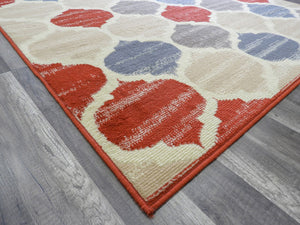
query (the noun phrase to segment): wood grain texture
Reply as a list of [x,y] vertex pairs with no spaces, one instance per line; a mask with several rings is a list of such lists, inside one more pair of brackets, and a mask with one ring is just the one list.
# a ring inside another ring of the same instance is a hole
[[[286,98],[287,99],[291,101],[297,105],[300,106],[300,90],[299,86],[294,90],[293,91],[293,92],[289,94]],[[280,107],[280,105],[277,107],[276,108]],[[298,113],[299,115],[299,110]]]
[[300,147],[300,107],[288,99],[293,97],[299,92],[292,92],[287,99],[284,99],[279,105],[269,112],[267,116],[256,124],[243,138],[243,142],[238,142],[218,158],[220,162],[240,176],[248,183],[300,223]]
[[[9,179],[16,182],[16,192],[20,197],[23,204],[33,222],[37,224],[123,224],[123,222],[104,196],[99,190],[80,165],[48,122],[10,72],[0,75],[0,100],[1,104],[0,109],[1,119],[0,123],[4,129],[1,129],[1,146],[6,146],[0,150],[3,155],[2,159],[11,171]],[[0,175],[5,182],[8,173]],[[6,222],[6,214],[2,214],[2,220]],[[5,202],[1,202],[0,204],[6,204]]]
[[[298,133],[300,133],[300,104],[295,103],[289,99],[285,99],[281,102],[280,102],[278,107],[276,107],[268,113],[268,117],[269,117],[297,132]],[[293,96],[294,94],[295,93],[290,94]]]
[[288,161],[295,162],[295,160],[288,160],[281,158],[279,154],[271,154],[265,153],[263,148],[255,143],[253,139],[249,139],[248,142],[244,139],[243,146],[244,151],[234,151],[236,152],[229,151],[225,152],[218,160],[224,165],[233,171],[245,180],[249,184],[261,193],[296,220],[299,222],[299,208],[300,202],[299,179],[299,165],[289,165]]
[[[10,69],[11,70],[19,68],[22,68],[27,65],[23,62],[23,61],[19,56],[16,51],[12,48],[10,44],[0,32],[0,54],[5,63],[7,64]],[[6,72],[8,71],[3,71]]]
[[10,71],[9,67],[8,66],[5,62],[1,56],[0,58],[0,74],[6,72]]
[[187,195],[180,191],[173,197],[171,201],[169,201],[155,214],[155,218],[152,220],[156,224],[162,224],[183,225],[187,224],[208,225],[214,225],[215,223],[203,212],[201,210]]
[[294,225],[298,224],[297,222],[266,198],[260,193],[254,189],[241,178],[230,170],[217,161],[215,161],[204,169],[201,174],[194,179],[187,185],[183,189],[184,193],[192,199],[195,203],[215,224],[230,225],[236,224],[237,225],[249,224],[262,225],[280,225],[285,224]]
[[0,155],[0,187],[1,185],[0,192],[0,225],[10,224],[14,225],[15,224],[33,224],[32,219],[24,203],[23,203],[21,194],[19,193],[17,180],[14,178],[14,174],[10,166],[4,156],[4,149],[8,149],[3,140],[2,134],[0,137],[0,144],[1,148]]

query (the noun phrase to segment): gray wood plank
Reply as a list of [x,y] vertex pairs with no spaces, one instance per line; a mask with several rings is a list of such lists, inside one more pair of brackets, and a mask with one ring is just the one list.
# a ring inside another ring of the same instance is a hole
[[18,224],[33,224],[33,221],[29,213],[22,200],[22,196],[19,194],[18,187],[17,183],[12,170],[11,171],[10,166],[7,161],[8,160],[4,160],[3,148],[7,148],[4,146],[4,142],[0,134],[0,144],[1,148],[0,153],[0,207],[0,224],[3,225],[7,224],[11,225]]
[[293,218],[299,222],[300,214],[300,189],[299,191],[300,183],[299,177],[300,171],[300,167],[296,159],[291,160],[287,154],[285,155],[279,153],[274,149],[267,149],[254,139],[245,137],[243,140],[242,144],[235,145],[228,151],[221,155],[218,159],[225,166],[233,171],[246,181],[249,184],[265,196]]
[[215,161],[204,169],[199,175],[183,188],[184,193],[191,198],[200,209],[216,224],[224,225],[228,224],[233,225],[253,224],[258,225],[280,225],[285,224],[294,225],[298,224],[297,222],[248,184],[242,179],[227,168],[217,161]]
[[[254,126],[250,129],[246,135],[249,139],[250,138],[253,144],[258,143],[262,149],[266,149],[265,153],[270,155],[270,157],[273,155],[279,159],[284,160],[283,165],[280,166],[289,166],[292,171],[294,169],[299,170],[300,154],[300,133],[296,132],[288,127],[284,126],[271,118],[267,115]],[[300,176],[298,173],[298,180]]]
[[293,90],[286,98],[287,99],[291,101],[297,105],[300,106],[300,86],[299,86]]
[[5,62],[1,56],[0,57],[0,74],[6,72],[8,72],[10,70],[8,66]]
[[[8,66],[10,69],[11,70],[21,68],[25,66],[27,66],[19,56],[17,52],[12,48],[10,44],[2,34],[1,32],[0,34],[0,56]],[[6,72],[8,71],[4,71],[2,72]]]
[[211,219],[203,212],[200,209],[192,200],[181,191],[180,191],[169,201],[162,207],[157,212],[153,220],[154,224],[161,225],[166,224],[166,225],[170,224],[175,225],[187,225],[185,224],[194,225],[214,225]]
[[264,195],[292,217],[300,223],[300,147],[300,108],[296,101],[290,99],[300,99],[299,86],[285,99],[272,110],[238,141],[228,150],[217,159],[241,177],[253,187]]
[[[285,126],[287,126],[297,132],[300,133],[300,104],[297,105],[297,104],[292,101],[289,100],[289,99],[285,99],[280,102],[278,106],[271,110],[268,114],[269,117],[275,120]],[[300,95],[298,97],[300,100]]]
[[[34,223],[39,224],[123,224],[123,222],[104,196],[89,177],[57,134],[20,85],[10,72],[0,75],[0,101],[1,147],[2,159],[6,164],[12,173],[0,173],[4,187],[11,182],[6,182],[6,176],[10,175],[9,181],[13,180],[17,187],[15,195],[21,199],[23,206],[27,211]],[[10,207],[15,202],[9,201],[0,202],[2,208],[6,208],[6,203]],[[6,214],[2,214],[2,220],[7,221]]]

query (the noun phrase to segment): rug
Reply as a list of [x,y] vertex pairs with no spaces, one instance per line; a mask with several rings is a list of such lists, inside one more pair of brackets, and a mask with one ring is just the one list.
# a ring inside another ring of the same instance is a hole
[[144,211],[149,217],[164,203],[243,134],[300,83],[300,5],[295,1],[265,0],[65,0],[0,0],[0,23],[2,32],[34,73],[43,83],[85,137]]

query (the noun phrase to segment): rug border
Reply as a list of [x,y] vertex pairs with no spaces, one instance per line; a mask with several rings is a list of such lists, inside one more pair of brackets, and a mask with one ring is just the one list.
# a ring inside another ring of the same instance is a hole
[[[288,84],[279,92],[271,99],[275,99],[250,122],[242,129],[233,136],[228,140],[221,146],[217,150],[213,149],[210,150],[214,150],[214,152],[193,168],[190,173],[177,183],[161,197],[157,201],[150,205],[144,200],[129,181],[118,168],[104,151],[102,148],[87,131],[81,123],[80,123],[59,98],[51,87],[47,83],[37,70],[35,70],[31,63],[19,48],[0,25],[0,31],[19,55],[26,64],[31,70],[40,80],[44,85],[49,92],[59,104],[70,119],[74,123],[77,128],[87,140],[102,159],[112,171],[115,175],[132,197],[138,204],[143,211],[150,217],[152,217],[155,211],[161,206],[175,194],[186,184],[194,178],[201,171],[209,164],[213,161],[231,145],[241,137],[248,130],[265,115],[276,105],[282,100],[297,87],[300,83],[300,74],[292,81]],[[208,152],[203,155],[204,157]]]

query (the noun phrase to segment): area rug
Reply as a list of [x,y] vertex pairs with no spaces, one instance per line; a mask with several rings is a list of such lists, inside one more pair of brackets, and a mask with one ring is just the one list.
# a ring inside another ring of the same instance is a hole
[[300,83],[300,5],[296,1],[264,0],[86,0],[0,0],[0,23],[2,32],[34,73],[44,84],[63,109],[147,215],[151,216],[158,208],[250,128],[256,122]]

